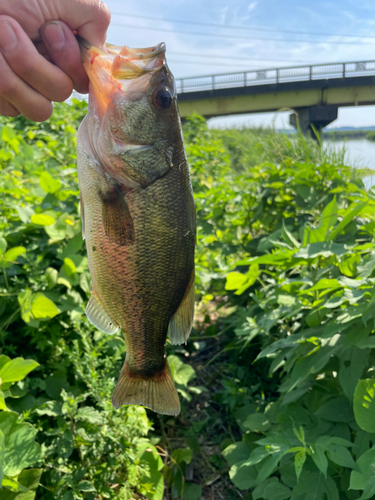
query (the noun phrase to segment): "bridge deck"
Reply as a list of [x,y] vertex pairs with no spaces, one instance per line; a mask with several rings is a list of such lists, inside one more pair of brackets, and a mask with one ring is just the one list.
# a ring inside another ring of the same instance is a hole
[[375,104],[375,61],[364,61],[360,62],[343,63],[262,70],[183,79],[177,80],[177,87],[180,113],[183,118],[195,111],[208,117],[230,114],[272,111],[288,108],[292,109],[317,105],[353,106],[358,105]]

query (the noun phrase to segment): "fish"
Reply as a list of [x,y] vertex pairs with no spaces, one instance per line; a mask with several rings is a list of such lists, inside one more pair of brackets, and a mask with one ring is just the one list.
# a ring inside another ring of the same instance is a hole
[[83,64],[89,79],[89,102],[87,115],[79,126],[77,141],[77,166],[81,204],[82,233],[86,242],[88,265],[92,281],[91,297],[86,307],[86,315],[93,325],[107,334],[113,334],[121,329],[126,343],[126,356],[111,400],[116,409],[124,405],[141,405],[161,414],[176,415],[180,412],[180,402],[167,360],[165,348],[168,335],[171,344],[178,345],[186,342],[192,328],[195,297],[195,279],[194,258],[196,242],[196,212],[178,109],[175,81],[166,61],[166,47],[164,43],[142,49],[107,44],[105,50],[94,47],[80,39]]

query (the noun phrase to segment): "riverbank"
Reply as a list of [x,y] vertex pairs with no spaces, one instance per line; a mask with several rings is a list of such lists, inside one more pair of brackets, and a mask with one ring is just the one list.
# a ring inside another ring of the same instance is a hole
[[350,129],[346,130],[334,129],[329,129],[327,130],[323,130],[323,139],[337,141],[341,141],[347,139],[365,139],[372,142],[375,142],[375,129]]

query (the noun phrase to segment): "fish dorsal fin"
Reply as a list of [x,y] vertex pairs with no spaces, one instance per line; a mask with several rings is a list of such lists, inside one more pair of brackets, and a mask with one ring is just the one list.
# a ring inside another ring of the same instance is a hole
[[99,301],[97,297],[93,294],[90,299],[86,307],[86,314],[90,322],[99,329],[104,332],[111,335],[117,332],[118,326],[110,317],[104,309],[102,305]]
[[134,226],[128,205],[122,192],[119,186],[113,186],[105,193],[100,193],[102,204],[102,219],[105,232],[109,239],[110,239],[118,245],[123,246],[132,245],[134,242]]
[[182,344],[186,341],[190,333],[192,326],[194,314],[195,296],[195,271],[193,270],[189,284],[184,296],[177,310],[170,320],[169,327],[169,336],[170,340],[173,345]]

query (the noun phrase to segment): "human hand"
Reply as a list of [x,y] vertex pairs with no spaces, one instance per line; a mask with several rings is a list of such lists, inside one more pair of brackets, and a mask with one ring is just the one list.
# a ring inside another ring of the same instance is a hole
[[49,118],[52,113],[52,101],[62,102],[70,96],[73,89],[85,94],[88,90],[88,79],[82,65],[79,47],[74,35],[73,30],[94,45],[100,47],[104,44],[110,19],[109,8],[100,0],[0,0],[0,115],[15,117],[20,114],[34,121],[43,121]]

